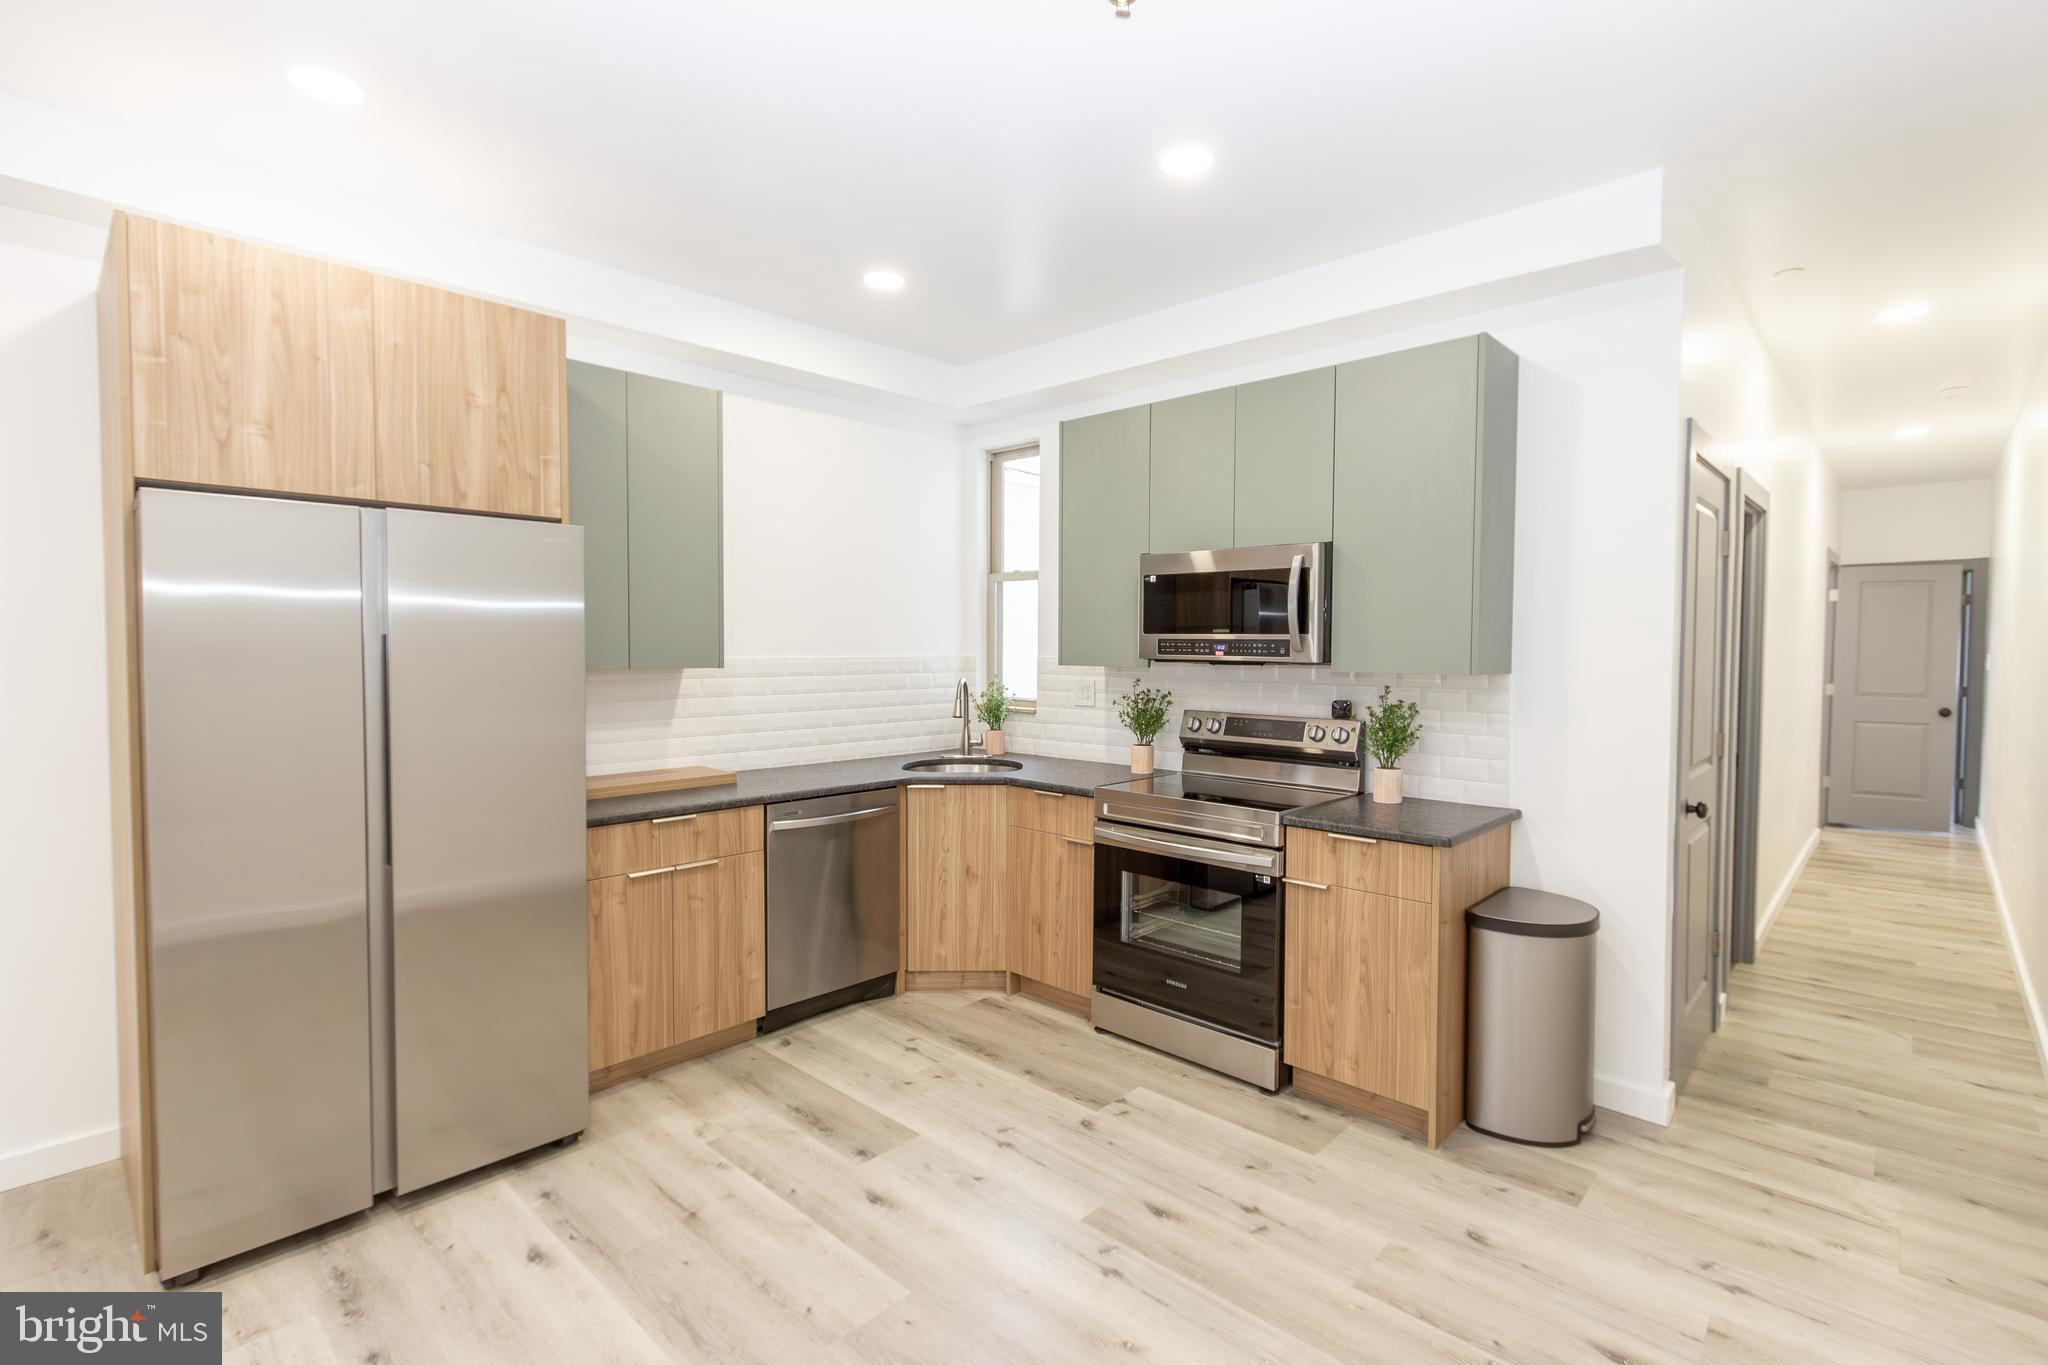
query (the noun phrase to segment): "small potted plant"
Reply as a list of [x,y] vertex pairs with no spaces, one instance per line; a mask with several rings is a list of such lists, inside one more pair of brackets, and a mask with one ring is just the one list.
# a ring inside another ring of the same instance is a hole
[[1372,798],[1376,803],[1397,804],[1403,800],[1403,774],[1399,765],[1402,759],[1417,744],[1422,728],[1419,721],[1419,707],[1415,702],[1392,700],[1390,685],[1382,685],[1379,706],[1368,705],[1363,741],[1375,761]]
[[1170,690],[1146,688],[1140,680],[1134,679],[1131,691],[1117,700],[1116,707],[1119,720],[1132,733],[1131,768],[1134,774],[1145,775],[1154,772],[1154,739],[1166,724],[1173,700]]
[[984,739],[985,752],[993,757],[1005,754],[1006,745],[1003,724],[1012,711],[1012,698],[999,676],[992,676],[981,693],[975,704],[976,715],[986,728]]

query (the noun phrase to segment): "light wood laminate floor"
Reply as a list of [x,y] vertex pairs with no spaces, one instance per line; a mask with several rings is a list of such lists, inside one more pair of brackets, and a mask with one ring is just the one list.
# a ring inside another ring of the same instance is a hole
[[[1737,972],[1730,1025],[1711,1042],[1668,1130],[1603,1112],[1595,1135],[1575,1150],[1517,1148],[1462,1130],[1442,1150],[1290,1093],[1275,1099],[1088,1030],[1081,1022],[1021,997],[921,994],[848,1010],[597,1096],[585,1141],[394,1203],[211,1272],[200,1286],[224,1291],[229,1360],[278,1362],[1204,1360],[1741,1362],[2040,1361],[2048,1358],[2048,1098],[1977,851],[1971,841],[1828,831],[1755,967]],[[140,1284],[117,1170],[107,1165],[0,1196],[0,1284],[13,1289]]]

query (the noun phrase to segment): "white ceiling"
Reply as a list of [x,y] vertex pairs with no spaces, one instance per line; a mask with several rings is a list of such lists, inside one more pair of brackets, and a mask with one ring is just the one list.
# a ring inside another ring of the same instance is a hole
[[[379,0],[324,6],[260,0],[1,2],[0,93],[127,126],[164,147],[200,148],[276,176],[315,177],[361,200],[520,239],[953,364],[1001,354],[1660,165],[1715,241],[1845,484],[1987,473],[2048,341],[2048,101],[2039,94],[2048,5],[2007,0],[1735,0],[1693,5],[1510,0],[1140,0],[1124,22],[1101,0],[623,0],[608,4]],[[282,76],[298,61],[339,68],[369,89],[362,107],[341,112],[305,102]],[[1217,169],[1196,182],[1160,176],[1158,152],[1183,140],[1214,147]],[[1909,296],[1932,304],[1929,319],[1906,330],[1873,326],[1879,308]],[[862,271],[900,268],[910,285],[895,296],[865,290]],[[1889,433],[1917,420],[1933,434],[1908,447]],[[1967,398],[1938,401],[1937,386],[1967,380]],[[1796,283],[1772,283],[1773,270],[1806,266]]]

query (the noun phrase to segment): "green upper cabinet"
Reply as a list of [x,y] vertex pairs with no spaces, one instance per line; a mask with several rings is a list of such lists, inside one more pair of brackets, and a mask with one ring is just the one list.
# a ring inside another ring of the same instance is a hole
[[1059,662],[1064,665],[1129,666],[1136,664],[1139,643],[1138,558],[1149,548],[1146,510],[1149,504],[1151,425],[1157,407],[1141,406],[1062,422],[1060,440]]
[[1222,389],[1151,404],[1149,516],[1149,548],[1155,552],[1210,550],[1241,543],[1234,538],[1237,389]]
[[571,361],[569,368],[569,472],[572,521],[585,527],[587,668],[594,670],[711,667],[722,665],[722,395],[696,386]]
[[1329,541],[1332,537],[1332,492],[1335,369],[1324,368],[1238,386],[1235,394],[1235,546],[1252,546]]
[[674,669],[723,665],[722,556],[722,402],[718,391],[641,375],[628,375],[628,440],[632,497],[629,542],[631,585],[629,612],[630,668]]
[[627,375],[623,372],[573,361],[568,363],[568,433],[569,521],[584,528],[585,578],[586,668],[595,672],[628,668],[628,464],[626,423]]
[[1340,672],[1506,674],[1511,664],[1515,468],[1518,361],[1491,336],[1481,335],[1353,362],[1336,368],[1334,410],[1332,667]]

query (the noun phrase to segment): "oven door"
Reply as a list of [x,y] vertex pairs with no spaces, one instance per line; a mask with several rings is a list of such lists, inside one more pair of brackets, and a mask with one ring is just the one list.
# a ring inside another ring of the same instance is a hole
[[1145,659],[1315,663],[1328,661],[1329,543],[1307,543],[1223,550],[1142,555],[1140,564],[1141,654]]
[[1270,1046],[1279,1044],[1283,855],[1280,850],[1233,847],[1177,835],[1099,824],[1095,827],[1094,982],[1096,989],[1143,1004],[1157,1006]]

